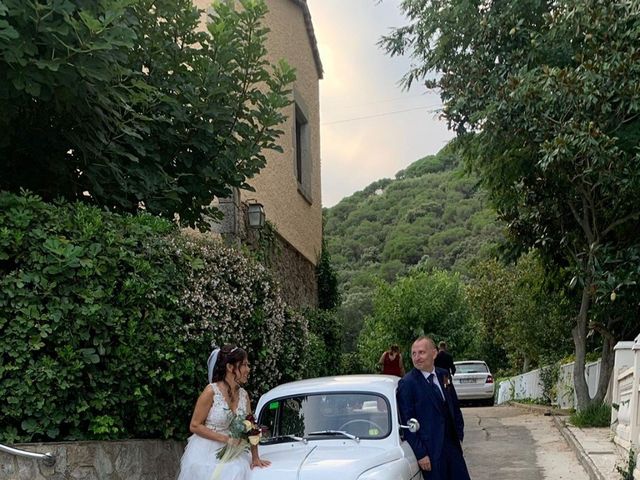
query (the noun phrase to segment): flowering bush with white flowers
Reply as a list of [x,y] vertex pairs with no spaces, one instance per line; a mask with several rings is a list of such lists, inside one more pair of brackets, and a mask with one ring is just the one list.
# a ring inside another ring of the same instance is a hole
[[304,355],[308,341],[308,330],[305,318],[289,309],[280,296],[278,287],[269,270],[240,251],[204,236],[189,235],[172,239],[177,254],[193,259],[180,298],[182,308],[188,313],[183,328],[184,337],[187,341],[205,339],[216,345],[234,344],[247,350],[252,366],[249,390],[257,401],[258,396],[279,383],[297,378],[302,374]]
[[253,367],[249,389],[254,403],[263,392],[278,383],[299,378],[305,370],[308,335],[307,321],[283,304],[276,282],[265,268],[241,252],[208,237],[184,234],[171,223],[149,215],[115,215],[84,204],[49,204],[32,194],[16,195],[0,192],[0,397],[4,402],[0,414],[0,443],[65,440],[137,438],[185,438],[195,399],[205,386],[207,377],[206,363],[212,344],[234,343],[246,349]]

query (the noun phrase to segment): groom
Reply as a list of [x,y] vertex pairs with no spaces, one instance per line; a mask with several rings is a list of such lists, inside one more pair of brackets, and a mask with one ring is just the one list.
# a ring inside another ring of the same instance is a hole
[[399,381],[397,395],[401,418],[404,425],[411,418],[418,419],[421,428],[415,433],[406,431],[405,437],[411,446],[426,480],[471,480],[463,456],[461,445],[464,433],[464,424],[456,393],[451,382],[451,378],[446,370],[434,367],[434,361],[437,354],[437,348],[431,338],[422,336],[413,343],[411,353],[414,368]]

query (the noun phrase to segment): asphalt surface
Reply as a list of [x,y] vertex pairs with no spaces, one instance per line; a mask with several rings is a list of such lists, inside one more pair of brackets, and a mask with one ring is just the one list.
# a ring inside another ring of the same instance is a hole
[[527,413],[514,407],[497,406],[495,407],[471,407],[463,408],[465,423],[465,438],[463,449],[472,480],[588,480],[588,476],[550,418],[542,415]]

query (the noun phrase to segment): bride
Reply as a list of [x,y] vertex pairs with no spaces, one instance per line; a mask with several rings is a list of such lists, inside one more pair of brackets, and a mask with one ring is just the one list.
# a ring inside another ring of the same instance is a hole
[[269,466],[270,462],[259,458],[257,446],[251,446],[251,453],[244,452],[232,460],[222,462],[216,458],[217,451],[226,445],[237,446],[238,440],[230,437],[229,426],[233,415],[245,416],[251,413],[250,400],[247,393],[241,386],[247,382],[250,369],[246,352],[240,348],[227,345],[221,349],[215,349],[211,354],[208,361],[208,384],[198,398],[190,424],[190,430],[193,434],[189,439],[182,458],[178,480],[210,480],[214,478],[228,480],[248,480],[250,469]]

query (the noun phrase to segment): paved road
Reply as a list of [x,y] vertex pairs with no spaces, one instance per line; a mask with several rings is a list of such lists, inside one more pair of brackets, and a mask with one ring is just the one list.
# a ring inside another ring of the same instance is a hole
[[588,476],[560,434],[554,426],[550,417],[527,413],[514,407],[474,407],[464,408],[465,429],[464,454],[473,480],[588,480]]

